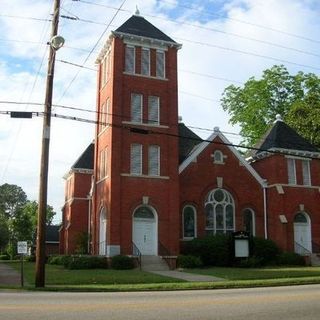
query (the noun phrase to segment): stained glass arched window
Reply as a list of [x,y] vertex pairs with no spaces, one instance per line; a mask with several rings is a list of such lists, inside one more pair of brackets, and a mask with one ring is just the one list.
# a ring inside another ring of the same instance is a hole
[[230,193],[223,189],[218,188],[211,191],[208,195],[206,199],[205,205],[206,223],[206,234],[228,233],[232,233],[234,231],[235,219],[235,208],[234,201]]

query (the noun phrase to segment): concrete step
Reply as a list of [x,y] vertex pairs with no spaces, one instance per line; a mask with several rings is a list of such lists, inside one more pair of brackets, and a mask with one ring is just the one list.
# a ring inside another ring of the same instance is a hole
[[319,254],[313,254],[315,253],[311,254],[311,265],[314,266],[320,266],[320,258]]
[[141,256],[141,266],[142,270],[147,271],[168,271],[169,269],[169,267],[165,260],[164,260],[159,256],[152,256],[145,255]]

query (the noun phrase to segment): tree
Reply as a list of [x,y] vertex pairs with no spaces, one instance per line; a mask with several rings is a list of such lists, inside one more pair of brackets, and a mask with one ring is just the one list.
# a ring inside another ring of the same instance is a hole
[[[16,248],[16,242],[24,240],[32,242],[34,241],[36,235],[37,219],[38,203],[35,201],[28,201],[26,194],[21,187],[16,185],[4,184],[0,186],[0,250],[2,250],[5,246],[14,256]],[[47,208],[47,220],[46,218],[47,225],[51,224],[55,213],[52,206],[48,205]]]
[[0,254],[2,254],[2,253],[6,247],[9,241],[9,229],[7,219],[3,216],[5,215],[0,214]]
[[231,85],[225,89],[221,100],[223,109],[230,114],[230,124],[239,124],[241,128],[240,132],[244,139],[244,143],[248,145],[254,145],[272,124],[275,119],[277,114],[280,114],[286,123],[296,130],[297,132],[316,146],[320,147],[320,118],[319,114],[320,108],[320,78],[314,74],[299,72],[295,75],[290,75],[286,68],[280,64],[264,71],[261,79],[257,80],[253,77],[248,80],[242,87]]
[[10,218],[14,217],[18,209],[22,207],[27,201],[27,196],[25,192],[24,192],[22,188],[16,185],[8,184],[7,183],[0,186],[0,213],[2,213],[5,217]]
[[[37,217],[38,207],[38,203],[35,201],[27,201],[25,205],[24,205],[22,209],[24,213],[28,215],[31,219],[34,226],[36,227],[37,223]],[[54,211],[53,207],[49,205],[47,205],[46,218],[46,224],[49,225],[51,224],[56,213]]]

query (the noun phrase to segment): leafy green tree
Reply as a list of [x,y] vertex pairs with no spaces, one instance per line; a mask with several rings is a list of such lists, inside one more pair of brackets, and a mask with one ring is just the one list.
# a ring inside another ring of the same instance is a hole
[[[0,186],[0,250],[7,245],[7,249],[14,255],[16,246],[16,242],[24,240],[32,242],[36,237],[38,203],[35,201],[28,201],[26,194],[20,186],[8,184],[4,184]],[[47,215],[46,219],[47,225],[51,224],[55,214],[52,206],[48,205],[47,208]]]
[[300,134],[316,146],[320,146],[320,118],[319,114],[320,104],[320,78],[314,74],[299,72],[295,75],[290,75],[287,69],[282,65],[280,65],[264,71],[261,79],[258,80],[252,77],[241,87],[233,85],[227,87],[224,92],[221,100],[223,109],[230,114],[230,124],[239,124],[241,128],[240,132],[244,138],[243,142],[249,145],[254,145],[272,124],[275,119],[277,114],[280,114],[284,120]]
[[8,184],[7,183],[0,186],[0,213],[1,213],[8,218],[10,218],[14,217],[18,209],[22,207],[27,201],[27,196],[25,192],[24,192],[22,188],[16,185]]
[[8,222],[4,215],[0,214],[0,254],[2,254],[6,247],[9,241],[9,231]]
[[[37,219],[38,205],[37,201],[27,201],[25,205],[23,207],[23,212],[28,215],[31,219],[34,226],[38,225],[37,224]],[[46,224],[50,226],[56,213],[54,211],[53,207],[49,205],[47,205],[46,220]]]

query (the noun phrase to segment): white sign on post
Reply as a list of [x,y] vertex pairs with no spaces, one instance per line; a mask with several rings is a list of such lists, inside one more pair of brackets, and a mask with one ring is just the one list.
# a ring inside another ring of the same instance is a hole
[[28,252],[27,241],[18,241],[17,246],[17,253],[20,254],[27,254]]

